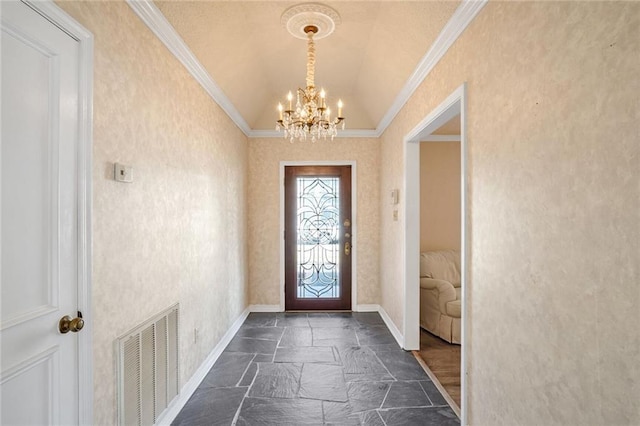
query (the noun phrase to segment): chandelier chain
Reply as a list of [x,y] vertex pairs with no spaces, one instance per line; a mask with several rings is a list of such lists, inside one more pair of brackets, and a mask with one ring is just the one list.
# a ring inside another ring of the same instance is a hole
[[306,34],[308,34],[308,39],[307,66],[307,70],[306,83],[307,87],[315,87],[314,79],[315,77],[315,45],[313,39],[314,32],[310,31]]

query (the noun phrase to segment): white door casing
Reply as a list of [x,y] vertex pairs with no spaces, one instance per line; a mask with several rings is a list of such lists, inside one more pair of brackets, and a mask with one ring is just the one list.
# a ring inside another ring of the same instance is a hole
[[58,333],[58,321],[65,315],[75,317],[80,309],[89,324],[89,187],[87,177],[90,167],[90,92],[87,88],[87,68],[81,59],[88,51],[73,34],[74,29],[67,31],[59,21],[69,18],[51,3],[29,5],[14,1],[2,1],[1,6],[2,25],[1,42],[2,107],[1,162],[1,229],[1,292],[0,337],[2,341],[1,386],[1,424],[74,424],[91,422],[91,398],[90,325],[79,333]]
[[462,291],[461,354],[461,425],[468,425],[467,381],[468,349],[470,345],[469,332],[469,284],[469,246],[467,241],[469,213],[467,205],[467,172],[466,83],[463,83],[406,135],[403,140],[405,169],[404,170],[404,189],[406,195],[404,199],[405,219],[403,235],[404,245],[404,316],[403,321],[404,349],[416,350],[420,347],[419,302],[420,213],[420,141],[428,141],[433,132],[456,115],[460,115],[461,127],[460,131],[461,201],[461,284]]

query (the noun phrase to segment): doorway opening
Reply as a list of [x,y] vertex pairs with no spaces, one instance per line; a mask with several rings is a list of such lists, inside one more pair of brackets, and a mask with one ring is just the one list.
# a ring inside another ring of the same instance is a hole
[[420,146],[420,297],[420,356],[434,377],[433,381],[440,384],[446,393],[445,397],[458,415],[460,406],[461,310],[460,250],[461,246],[460,169],[460,116],[459,114],[421,141]]
[[284,166],[284,249],[285,265],[284,280],[285,310],[350,310],[352,302],[351,294],[353,227],[352,228],[351,166],[323,165]]
[[436,135],[438,129],[460,116],[460,129],[459,139],[460,149],[460,245],[459,257],[460,267],[460,340],[461,344],[460,377],[460,412],[462,425],[467,423],[467,405],[466,390],[468,330],[468,306],[467,301],[468,287],[467,282],[469,262],[467,240],[467,219],[470,215],[466,203],[467,170],[466,145],[466,84],[462,84],[450,96],[428,115],[404,138],[405,158],[405,220],[404,239],[405,258],[404,273],[405,278],[404,287],[405,291],[403,328],[404,332],[404,348],[408,350],[419,350],[420,346],[420,203],[420,148],[423,142],[452,140],[452,135]]

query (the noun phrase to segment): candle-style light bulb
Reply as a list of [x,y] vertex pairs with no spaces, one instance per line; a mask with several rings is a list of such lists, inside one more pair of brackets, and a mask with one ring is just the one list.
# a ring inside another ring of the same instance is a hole
[[281,103],[279,103],[278,106],[279,115],[279,119],[282,120],[283,118],[283,107]]
[[287,96],[287,100],[289,101],[289,110],[292,110],[292,97],[293,99],[292,93],[290,90]]
[[325,89],[321,89],[320,95],[321,99],[321,107],[325,108],[325,100],[326,94],[324,90]]
[[343,104],[341,100],[339,98],[338,105],[338,117],[342,117],[342,112]]

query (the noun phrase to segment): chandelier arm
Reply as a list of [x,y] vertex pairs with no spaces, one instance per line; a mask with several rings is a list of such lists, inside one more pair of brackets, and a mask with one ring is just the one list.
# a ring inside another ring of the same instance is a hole
[[307,33],[308,37],[308,42],[307,65],[307,70],[306,83],[307,87],[315,87],[314,81],[315,67],[315,45],[313,39],[314,32],[310,31]]

